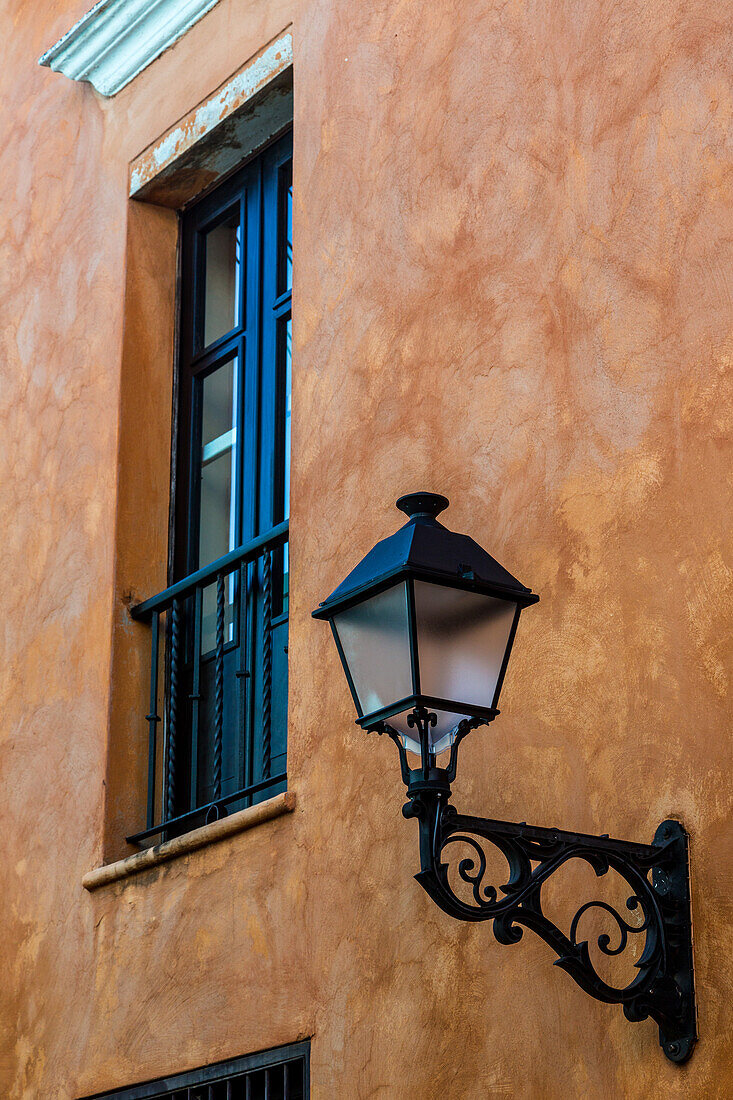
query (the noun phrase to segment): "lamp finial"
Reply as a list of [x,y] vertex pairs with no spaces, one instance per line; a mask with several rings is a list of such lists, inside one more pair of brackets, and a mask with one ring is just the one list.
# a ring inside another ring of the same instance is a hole
[[434,519],[449,506],[449,500],[443,495],[427,492],[417,492],[401,496],[396,502],[396,506],[409,517],[424,516]]

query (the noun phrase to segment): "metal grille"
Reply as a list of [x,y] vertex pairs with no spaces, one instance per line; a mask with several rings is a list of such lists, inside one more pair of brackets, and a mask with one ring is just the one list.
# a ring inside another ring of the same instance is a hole
[[102,1097],[118,1100],[309,1100],[309,1043],[305,1042],[220,1063],[171,1077],[97,1094],[85,1100],[97,1100]]

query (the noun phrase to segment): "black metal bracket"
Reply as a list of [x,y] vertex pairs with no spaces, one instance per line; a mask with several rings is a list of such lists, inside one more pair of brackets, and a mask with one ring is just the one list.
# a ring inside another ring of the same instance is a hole
[[[697,1038],[689,880],[688,836],[680,822],[663,821],[649,845],[552,829],[461,815],[449,803],[459,740],[481,721],[467,720],[453,745],[448,769],[438,768],[426,749],[431,716],[420,707],[410,716],[420,732],[423,749],[422,768],[410,770],[399,732],[383,723],[376,730],[387,734],[397,743],[409,801],[403,808],[403,816],[419,821],[421,870],[415,879],[446,914],[466,922],[492,921],[495,939],[502,944],[518,943],[526,926],[537,934],[557,953],[555,964],[567,972],[579,986],[597,1000],[622,1006],[626,1018],[634,1023],[651,1017],[658,1025],[660,1044],[667,1058],[680,1064],[689,1058]],[[604,901],[587,901],[578,908],[566,936],[543,912],[541,895],[544,883],[563,865],[574,859],[584,860],[600,877],[612,869],[631,887],[626,909],[642,918],[631,924],[615,909]],[[623,954],[632,935],[645,934],[644,947],[635,965],[639,973],[622,989],[606,983],[593,967],[587,941],[577,939],[580,919],[588,910],[604,911],[613,923],[613,938],[604,932],[597,940],[599,950],[609,957]],[[509,869],[508,882],[497,887],[486,882],[488,842],[505,856]],[[464,899],[452,887],[445,857],[451,845],[459,842],[473,854],[458,861],[457,874],[467,888]]]

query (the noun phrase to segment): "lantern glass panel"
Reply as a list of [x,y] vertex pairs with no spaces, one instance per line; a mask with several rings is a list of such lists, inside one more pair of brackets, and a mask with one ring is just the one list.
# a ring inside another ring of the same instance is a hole
[[461,704],[470,712],[471,706],[493,707],[497,685],[509,639],[517,605],[513,602],[474,592],[415,580],[415,602],[421,694]]
[[362,714],[370,714],[396,703],[412,694],[411,647],[408,618],[406,584],[402,582],[334,615],[333,621],[359,701]]

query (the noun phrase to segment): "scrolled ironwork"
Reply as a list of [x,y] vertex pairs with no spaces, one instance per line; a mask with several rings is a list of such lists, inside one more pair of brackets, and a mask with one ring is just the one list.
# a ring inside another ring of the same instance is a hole
[[[556,954],[555,965],[565,970],[582,989],[601,1002],[620,1004],[628,1020],[637,1021],[652,1017],[659,1026],[661,1047],[675,1063],[687,1060],[696,1040],[687,843],[686,832],[677,821],[662,822],[651,844],[640,844],[560,830],[460,815],[449,802],[455,770],[455,750],[448,769],[437,768],[435,757],[426,750],[430,725],[425,715],[418,713],[413,721],[421,736],[423,767],[410,771],[401,735],[383,722],[379,729],[397,742],[409,800],[402,810],[406,817],[418,819],[421,869],[415,878],[442,910],[454,918],[471,922],[492,921],[495,939],[502,944],[518,943],[526,927],[542,938]],[[599,878],[614,870],[630,888],[626,908],[641,915],[640,923],[629,923],[611,904],[598,900],[584,901],[575,912],[567,935],[543,912],[542,887],[562,866],[577,859],[590,865]],[[632,936],[645,936],[643,951],[633,965],[637,972],[626,986],[612,986],[594,968],[587,940],[578,938],[580,920],[589,911],[603,912],[610,917],[619,942],[604,931],[596,941],[604,956],[622,956]],[[487,844],[502,853],[509,871],[504,883],[488,882]],[[456,880],[450,876],[452,845],[466,844],[472,853],[458,860]],[[453,885],[459,880],[471,888],[460,897]]]
[[483,887],[483,881],[487,866],[487,859],[483,849],[474,838],[463,835],[454,835],[447,838],[443,846],[443,851],[450,843],[464,843],[473,848],[478,857],[478,862],[470,857],[460,860],[458,867],[458,872],[461,879],[471,886],[474,899],[478,906],[495,903],[497,899],[497,889],[492,885]]
[[[610,947],[611,939],[607,933],[603,933],[598,937],[597,944],[602,953],[608,956],[619,956],[625,951],[628,941],[628,935],[644,932],[651,926],[649,916],[639,925],[632,925],[625,921],[618,911],[612,905],[600,900],[586,902],[580,907],[573,918],[570,929],[569,937],[572,944],[578,947],[577,930],[579,921],[586,912],[596,910],[602,910],[609,914],[615,922],[619,933],[619,944],[614,948]],[[632,895],[626,902],[627,908],[634,909],[641,903],[641,899]]]

